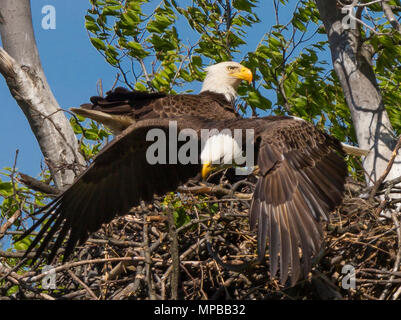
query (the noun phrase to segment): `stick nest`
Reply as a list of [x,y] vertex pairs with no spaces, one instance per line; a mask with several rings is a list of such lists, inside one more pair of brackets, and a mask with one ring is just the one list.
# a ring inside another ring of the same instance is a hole
[[[350,180],[347,184],[346,195],[342,205],[330,215],[330,221],[322,223],[325,239],[322,249],[314,259],[313,268],[307,279],[302,279],[295,287],[281,286],[277,278],[270,279],[268,251],[265,264],[256,263],[256,234],[250,231],[247,215],[256,180],[252,175],[240,180],[234,179],[228,171],[219,175],[215,175],[209,183],[192,182],[182,187],[176,192],[155,199],[152,203],[133,208],[127,216],[117,218],[92,235],[86,243],[76,248],[70,260],[63,265],[60,258],[55,265],[55,276],[41,273],[44,262],[37,268],[22,267],[16,272],[10,271],[21,259],[23,252],[0,251],[0,295],[0,299],[188,299],[350,299],[399,299],[401,292],[401,274],[399,270],[401,253],[401,237],[397,200],[391,200],[390,196],[401,191],[391,185],[387,189],[379,188],[373,198],[369,196],[370,189]],[[52,289],[47,286],[52,282],[48,279],[54,279],[56,287]],[[351,270],[355,270],[355,283],[352,282]]]

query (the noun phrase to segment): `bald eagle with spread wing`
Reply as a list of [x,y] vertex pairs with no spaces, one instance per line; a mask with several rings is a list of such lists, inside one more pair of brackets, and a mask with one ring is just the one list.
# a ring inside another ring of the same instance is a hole
[[[291,273],[291,284],[296,283],[303,270],[306,275],[311,270],[311,259],[321,247],[323,234],[319,221],[327,218],[329,213],[342,202],[347,168],[344,159],[344,151],[339,141],[302,119],[283,116],[246,119],[238,116],[233,106],[237,88],[242,80],[252,82],[252,72],[236,62],[224,62],[209,67],[200,94],[186,94],[172,95],[134,91],[118,88],[103,97],[91,97],[91,103],[72,110],[76,113],[103,123],[117,135],[97,156],[87,170],[80,175],[71,186],[47,205],[37,212],[43,215],[22,237],[41,226],[40,230],[28,249],[26,255],[39,245],[32,262],[33,264],[48,247],[52,239],[56,238],[48,257],[49,263],[55,258],[57,251],[67,238],[64,259],[68,259],[76,245],[84,243],[92,233],[117,216],[127,214],[130,208],[137,205],[142,201],[151,201],[155,195],[162,195],[176,188],[201,172],[205,178],[215,167],[235,163],[244,153],[244,146],[229,133],[236,129],[253,130],[252,149],[260,172],[249,211],[250,227],[257,230],[259,260],[264,260],[266,245],[268,241],[271,275],[275,276],[279,269],[283,284]],[[171,121],[175,122],[178,130],[191,129],[191,139],[198,141],[202,129],[217,129],[217,133],[211,136],[203,145],[199,144],[199,157],[196,163],[180,164],[158,163],[150,164],[146,156],[147,150],[153,142],[147,140],[147,133],[152,129],[163,130],[169,142],[169,128]]]

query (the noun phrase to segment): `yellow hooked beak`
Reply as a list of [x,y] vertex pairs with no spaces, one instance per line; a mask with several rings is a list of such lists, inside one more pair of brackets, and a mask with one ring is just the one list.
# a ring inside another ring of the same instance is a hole
[[252,82],[253,76],[251,70],[243,66],[242,67],[240,71],[241,72],[238,72],[232,73],[232,76],[239,79],[244,80],[246,80],[249,84]]
[[202,167],[202,173],[201,171],[202,176],[202,180],[203,179],[205,180],[209,175],[212,170],[213,172],[213,167],[211,162],[210,161],[205,163],[204,163]]
[[235,166],[232,164],[212,164],[212,162],[208,161],[203,164],[201,173],[202,175],[202,179],[204,180],[212,173],[210,172],[215,172],[229,168]]

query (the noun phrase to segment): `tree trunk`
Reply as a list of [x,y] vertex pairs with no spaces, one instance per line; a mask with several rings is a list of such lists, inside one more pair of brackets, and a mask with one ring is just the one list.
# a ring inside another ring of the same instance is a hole
[[0,7],[0,34],[4,49],[0,47],[0,72],[5,78],[11,93],[26,116],[39,144],[56,186],[61,190],[72,183],[77,174],[81,172],[86,165],[82,156],[79,152],[77,140],[68,120],[60,108],[47,82],[46,77],[42,68],[33,30],[30,4],[30,0],[1,0]]
[[[370,150],[369,154],[363,159],[363,166],[366,172],[366,177],[368,184],[379,179],[385,170],[397,141],[387,113],[384,107],[382,97],[376,79],[372,65],[372,54],[370,48],[363,44],[358,24],[356,29],[348,29],[343,22],[345,14],[337,6],[337,0],[315,0],[326,30],[331,51],[333,65],[342,87],[348,105],[350,109],[359,147]],[[401,176],[401,157],[398,155],[387,178],[389,180]]]

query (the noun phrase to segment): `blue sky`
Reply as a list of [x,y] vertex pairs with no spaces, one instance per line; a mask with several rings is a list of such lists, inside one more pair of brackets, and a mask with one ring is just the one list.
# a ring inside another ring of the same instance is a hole
[[[114,83],[116,70],[106,63],[101,55],[92,47],[86,30],[84,26],[84,17],[88,8],[90,7],[89,0],[72,1],[58,0],[32,0],[32,7],[33,25],[41,59],[47,79],[53,92],[61,107],[67,109],[88,101],[90,96],[97,94],[96,86],[97,80],[102,79],[104,90],[107,91]],[[9,92],[4,79],[0,76],[0,106],[1,110],[0,123],[0,169],[13,166],[16,148],[20,150],[17,165],[19,171],[37,177],[41,170],[40,166],[43,158],[35,138],[24,115]],[[257,12],[262,22],[253,26],[248,38],[248,46],[244,47],[239,57],[245,56],[248,51],[253,51],[262,37],[270,28],[274,20],[273,2],[261,0],[259,8]],[[56,10],[56,30],[44,30],[41,25],[43,17],[42,8],[49,4],[54,6]],[[281,17],[286,23],[293,12],[293,7],[288,6],[281,9]],[[200,83],[192,85],[195,91],[199,90]],[[183,32],[183,40],[188,42],[187,35]],[[186,1],[180,1],[183,5]]]
[[[32,7],[33,25],[43,67],[51,88],[61,107],[67,109],[87,101],[90,96],[96,94],[96,82],[102,78],[105,88],[111,87],[115,76],[115,71],[104,60],[90,44],[84,25],[84,17],[89,6],[89,1],[37,0],[33,0]],[[9,92],[4,79],[0,76],[0,106],[1,110],[0,123],[0,168],[13,165],[15,150],[19,148],[19,154],[17,166],[20,171],[35,176],[40,173],[40,164],[43,158],[35,138],[24,115]],[[45,30],[41,27],[43,16],[42,7],[51,4],[56,8],[56,30]]]

